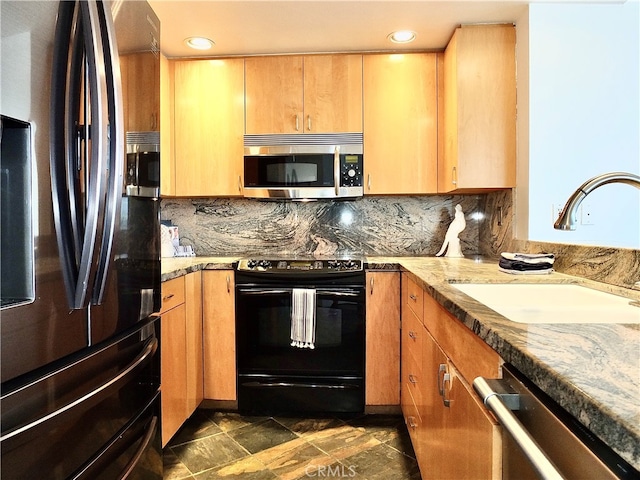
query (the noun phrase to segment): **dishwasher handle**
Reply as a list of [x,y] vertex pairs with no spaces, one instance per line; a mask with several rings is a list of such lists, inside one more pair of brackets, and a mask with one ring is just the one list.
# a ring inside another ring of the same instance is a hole
[[477,377],[473,382],[473,387],[485,404],[494,414],[504,429],[508,432],[530,462],[540,477],[545,480],[564,480],[565,478],[543,450],[513,413],[511,409],[504,403],[499,392],[495,391],[486,379],[482,377]]

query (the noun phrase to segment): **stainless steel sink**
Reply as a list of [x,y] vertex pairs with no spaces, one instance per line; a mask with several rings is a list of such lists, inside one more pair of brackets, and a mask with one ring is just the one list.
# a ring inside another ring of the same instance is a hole
[[510,284],[450,284],[452,286],[510,320],[519,323],[543,324],[574,323],[606,323],[635,324],[640,323],[640,307],[633,305],[630,299],[576,284]]

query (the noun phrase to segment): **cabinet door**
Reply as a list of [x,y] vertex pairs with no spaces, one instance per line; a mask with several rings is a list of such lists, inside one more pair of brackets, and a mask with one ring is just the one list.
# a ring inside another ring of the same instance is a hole
[[364,56],[364,118],[365,194],[412,194],[435,193],[437,189],[437,99],[438,95],[437,80],[437,55],[430,53],[414,54],[376,54]]
[[444,353],[429,332],[424,327],[423,350],[422,402],[419,411],[422,422],[418,438],[419,445],[416,451],[420,453],[418,460],[423,479],[492,478],[500,478],[501,472],[500,458],[501,444],[499,427],[451,361]]
[[142,132],[159,131],[160,111],[160,64],[156,53],[149,51],[144,51],[120,55],[121,76],[124,114],[124,128],[126,132]]
[[455,190],[468,191],[491,188],[509,188],[515,186],[516,138],[516,81],[515,58],[515,27],[511,25],[474,25],[457,28],[446,50],[444,56],[444,152],[440,162],[438,188],[441,193]]
[[367,287],[366,306],[366,356],[365,401],[366,405],[400,405],[400,272],[366,272]]
[[243,96],[244,92],[243,59],[217,59],[210,60],[175,61],[175,111],[174,115],[175,191],[176,196],[225,196],[240,195],[242,190],[244,112]]
[[224,400],[237,401],[236,386],[237,381],[236,372],[235,337],[235,302],[233,272],[228,270],[208,270],[203,272],[204,343],[204,398],[211,400]]
[[162,314],[161,319],[161,391],[162,443],[163,447],[178,430],[187,417],[187,406],[185,394],[187,383],[186,350],[186,336],[185,321],[186,313],[185,304],[183,303]]
[[312,133],[355,132],[362,132],[362,55],[312,55],[304,57],[304,131]]
[[416,450],[419,454],[417,458],[423,479],[436,479],[451,478],[445,476],[445,462],[456,461],[459,455],[463,455],[464,451],[450,451],[457,446],[447,444],[447,434],[445,420],[445,408],[443,402],[443,397],[440,393],[443,389],[444,376],[448,371],[448,363],[446,357],[426,328],[422,327],[423,338],[422,345],[422,402],[419,408],[422,425]]
[[162,196],[175,196],[175,157],[173,148],[174,98],[174,62],[170,62],[165,56],[161,54],[160,59],[160,145],[161,176],[160,191]]
[[447,451],[445,457],[456,461],[445,461],[441,478],[472,478],[495,479],[501,478],[501,436],[499,427],[483,406],[481,401],[462,377],[457,369],[449,361],[448,365],[451,381],[445,384],[445,397],[448,397],[449,407],[444,407],[445,427],[444,441]]
[[203,400],[203,320],[202,297],[202,280],[201,271],[196,271],[185,276],[185,294],[186,300],[185,304],[186,310],[186,357],[187,379],[186,391],[187,411],[187,417],[191,415]]
[[274,56],[272,57],[253,57],[245,59],[245,70],[246,86],[245,90],[246,118],[246,134],[303,133],[303,56]]

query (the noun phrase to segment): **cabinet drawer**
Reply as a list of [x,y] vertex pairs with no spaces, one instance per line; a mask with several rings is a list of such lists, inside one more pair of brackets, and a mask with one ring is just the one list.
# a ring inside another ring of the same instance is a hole
[[454,363],[464,378],[471,382],[478,376],[483,376],[489,378],[500,378],[500,368],[503,361],[498,354],[473,332],[441,306],[437,301],[427,294],[424,298],[424,324],[447,356],[452,359]]
[[418,435],[422,422],[418,409],[414,400],[407,389],[408,397],[407,402],[403,404],[403,414],[406,426],[411,438],[414,449],[419,446]]
[[423,289],[414,281],[406,275],[407,285],[407,290],[406,288],[407,296],[405,302],[413,312],[419,320],[421,322],[423,322],[423,315],[424,293]]
[[181,304],[185,303],[185,281],[184,277],[179,277],[162,283],[162,299],[161,314]]

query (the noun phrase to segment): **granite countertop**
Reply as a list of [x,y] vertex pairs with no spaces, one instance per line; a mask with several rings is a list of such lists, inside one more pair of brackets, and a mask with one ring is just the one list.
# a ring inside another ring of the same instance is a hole
[[[534,383],[637,469],[640,470],[640,324],[524,324],[513,322],[451,286],[452,283],[573,283],[631,298],[640,300],[640,291],[625,289],[555,272],[547,275],[510,275],[499,271],[495,261],[468,258],[456,259],[429,257],[366,257],[370,269],[401,269],[410,273],[437,301],[494,349],[505,361],[513,365]],[[230,268],[238,258],[194,257],[162,259],[162,281],[197,270]]]

